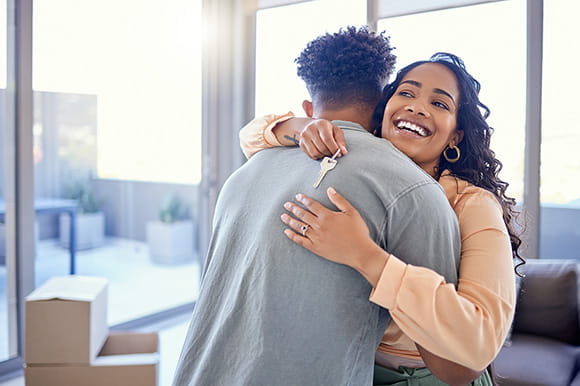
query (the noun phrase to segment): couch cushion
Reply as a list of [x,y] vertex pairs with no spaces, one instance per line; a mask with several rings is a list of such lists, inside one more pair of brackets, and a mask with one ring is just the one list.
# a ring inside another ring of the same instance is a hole
[[578,299],[579,295],[578,282],[579,272],[578,263],[574,260],[529,260],[520,270],[526,275],[522,281],[520,294],[517,303],[514,324],[514,332],[524,333],[551,338],[574,345],[580,344],[579,317]]
[[578,350],[576,356],[576,374],[571,382],[570,386],[580,386],[580,347],[578,347]]
[[572,381],[570,385],[571,386],[580,386],[580,372],[578,372],[575,377]]
[[514,333],[512,337],[512,346],[502,348],[494,363],[495,377],[499,385],[517,386],[524,385],[532,386],[537,385],[569,385],[575,376],[577,356],[580,355],[580,348],[547,338]]

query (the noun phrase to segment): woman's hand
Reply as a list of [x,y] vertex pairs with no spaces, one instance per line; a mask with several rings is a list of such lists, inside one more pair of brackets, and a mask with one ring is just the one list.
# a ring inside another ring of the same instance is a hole
[[339,128],[330,121],[323,119],[293,117],[277,124],[272,130],[278,141],[284,146],[300,146],[303,151],[311,158],[316,160],[326,156],[333,156],[340,148],[341,152],[339,156],[347,154],[346,144],[344,134],[340,128]]
[[283,222],[291,228],[284,231],[291,240],[318,255],[336,263],[347,265],[359,271],[374,287],[378,281],[389,255],[378,246],[370,237],[368,228],[359,212],[342,196],[332,188],[328,188],[327,193],[330,200],[340,210],[336,212],[328,209],[315,200],[302,194],[297,194],[296,199],[302,206],[289,202],[283,205],[294,217],[285,213],[281,217]]
[[323,119],[315,119],[306,124],[300,133],[299,145],[304,152],[311,158],[316,160],[326,156],[332,156],[340,149],[340,156],[347,154],[345,138],[343,131],[330,121]]

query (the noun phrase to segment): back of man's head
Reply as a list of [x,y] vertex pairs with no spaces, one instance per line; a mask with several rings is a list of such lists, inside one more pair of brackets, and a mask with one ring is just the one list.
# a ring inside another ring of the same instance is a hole
[[322,35],[310,42],[295,61],[298,66],[298,76],[304,80],[314,103],[325,108],[334,110],[355,105],[367,106],[376,104],[381,96],[382,90],[393,70],[396,57],[391,53],[393,49],[390,44],[389,37],[385,35],[369,31],[367,27],[357,28],[350,26],[335,33]]

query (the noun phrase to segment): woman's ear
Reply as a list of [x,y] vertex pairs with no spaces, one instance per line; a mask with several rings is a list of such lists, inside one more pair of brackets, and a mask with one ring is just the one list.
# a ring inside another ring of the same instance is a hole
[[307,116],[307,117],[312,118],[313,116],[313,106],[312,102],[307,100],[303,100],[302,105],[303,108]]
[[464,135],[464,131],[462,130],[456,130],[451,142],[450,143],[451,145],[456,146],[463,140]]

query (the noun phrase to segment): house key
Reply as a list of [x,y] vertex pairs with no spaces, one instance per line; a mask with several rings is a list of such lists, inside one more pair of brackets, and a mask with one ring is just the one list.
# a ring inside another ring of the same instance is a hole
[[328,171],[332,170],[336,165],[338,160],[334,159],[340,154],[340,149],[332,156],[332,158],[328,157],[324,157],[320,164],[320,168],[319,176],[313,187],[316,188],[318,187]]

